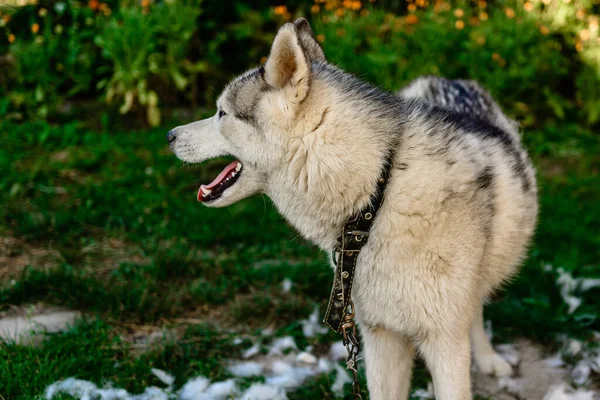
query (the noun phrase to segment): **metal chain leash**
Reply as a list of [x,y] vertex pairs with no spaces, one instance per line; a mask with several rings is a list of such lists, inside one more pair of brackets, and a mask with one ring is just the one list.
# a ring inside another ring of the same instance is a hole
[[362,400],[361,389],[358,377],[358,366],[357,362],[361,359],[358,357],[360,350],[360,344],[356,336],[356,325],[354,321],[354,305],[351,299],[348,307],[344,313],[344,321],[342,325],[343,343],[346,348],[348,354],[346,364],[346,368],[352,372],[353,376],[353,381],[352,386],[354,398],[358,400]]

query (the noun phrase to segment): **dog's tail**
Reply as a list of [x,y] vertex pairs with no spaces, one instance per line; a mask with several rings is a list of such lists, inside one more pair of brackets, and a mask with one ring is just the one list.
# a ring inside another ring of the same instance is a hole
[[488,92],[480,86],[477,82],[468,80],[450,80],[445,78],[433,76],[427,76],[418,78],[399,91],[397,95],[406,99],[420,99],[443,109],[472,116],[481,119],[506,131],[519,140],[519,127],[517,123],[506,116]]

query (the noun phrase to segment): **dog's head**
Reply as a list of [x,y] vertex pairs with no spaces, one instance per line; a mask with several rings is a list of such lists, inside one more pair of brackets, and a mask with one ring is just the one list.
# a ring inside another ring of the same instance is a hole
[[308,22],[303,18],[281,27],[274,40],[270,54],[264,66],[248,71],[228,84],[217,100],[217,112],[213,117],[175,128],[167,134],[172,151],[182,160],[191,163],[199,163],[212,158],[229,155],[238,159],[226,167],[211,183],[201,186],[198,192],[198,200],[211,207],[222,207],[265,190],[270,175],[276,173],[284,164],[290,143],[295,137],[319,122],[322,112],[306,110],[305,101],[311,87],[312,74],[311,70],[313,62],[325,61],[323,51],[314,38]]

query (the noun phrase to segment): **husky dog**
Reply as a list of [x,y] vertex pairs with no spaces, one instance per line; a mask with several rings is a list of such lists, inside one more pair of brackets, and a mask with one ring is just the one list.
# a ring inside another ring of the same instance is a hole
[[516,125],[505,117],[489,95],[473,83],[432,78],[419,79],[396,96],[372,86],[328,63],[306,20],[285,24],[276,34],[266,65],[249,71],[229,83],[217,101],[217,112],[213,117],[173,129],[167,135],[172,150],[180,159],[193,164],[226,154],[236,157],[210,184],[200,186],[197,198],[208,207],[224,207],[256,193],[267,193],[281,213],[301,234],[324,250],[331,251],[345,221],[369,204],[388,155],[393,152],[391,172],[383,201],[357,263],[352,295],[363,340],[368,386],[372,400],[407,399],[415,350],[424,358],[431,372],[437,400],[471,399],[470,368],[472,350],[475,363],[483,372],[509,376],[512,367],[494,351],[483,330],[483,304],[489,295],[516,272],[534,232],[537,214],[537,192],[534,171],[521,144]]

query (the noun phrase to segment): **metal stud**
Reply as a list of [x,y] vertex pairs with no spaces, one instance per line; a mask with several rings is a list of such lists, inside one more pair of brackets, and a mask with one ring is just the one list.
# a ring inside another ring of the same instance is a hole
[[341,273],[343,279],[347,279],[349,277],[349,273],[347,271],[343,271],[342,274]]
[[343,300],[343,292],[338,293],[338,296],[337,296],[339,300]]
[[380,178],[379,181],[379,183],[385,183],[385,179],[384,178]]
[[351,257],[352,256],[352,252],[350,251],[346,251],[345,254],[347,257]]
[[366,213],[364,216],[365,219],[367,220],[371,220],[373,216],[372,217],[372,213]]
[[362,241],[364,237],[361,235],[357,235],[359,236],[355,236],[355,240],[358,242],[361,242]]

